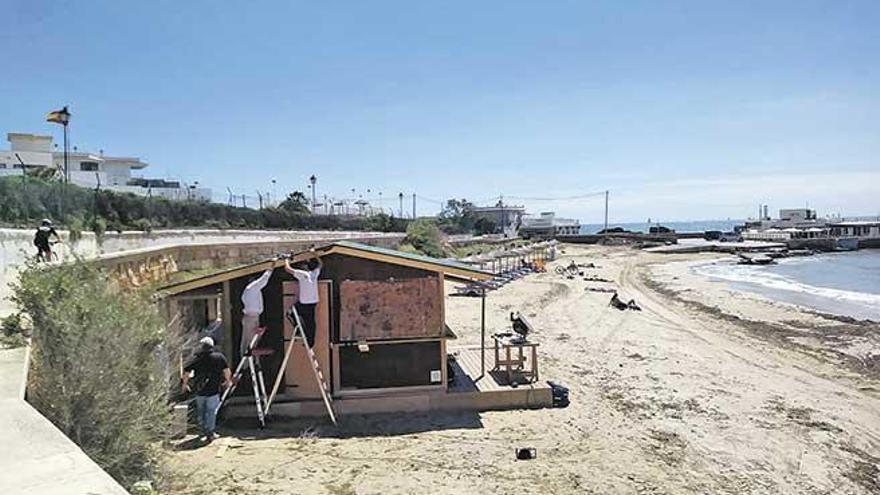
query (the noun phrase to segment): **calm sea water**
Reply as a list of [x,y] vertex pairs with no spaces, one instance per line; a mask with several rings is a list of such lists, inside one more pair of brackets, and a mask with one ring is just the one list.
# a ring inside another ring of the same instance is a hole
[[[713,220],[711,221],[661,222],[662,226],[673,229],[677,232],[703,232],[709,230],[732,231],[734,226],[743,224],[743,220]],[[609,223],[609,228],[621,227],[627,230],[636,231],[647,232],[649,227],[646,221],[642,223]],[[580,231],[583,234],[593,234],[598,232],[604,228],[604,224],[582,224]]]
[[754,292],[775,300],[796,304],[829,313],[880,321],[880,250],[868,249],[854,252],[821,254],[809,257],[783,259],[776,265],[753,266],[735,264],[735,262],[723,261],[695,266],[694,271],[715,280],[724,281],[739,289]]

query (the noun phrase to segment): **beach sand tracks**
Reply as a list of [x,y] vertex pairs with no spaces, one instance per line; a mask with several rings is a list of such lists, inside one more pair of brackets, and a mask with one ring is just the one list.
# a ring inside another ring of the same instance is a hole
[[646,451],[651,455],[666,464],[672,467],[680,465],[684,460],[687,447],[687,441],[682,438],[678,433],[671,431],[651,428],[648,432],[648,441],[643,445]]
[[749,336],[778,347],[798,352],[834,365],[842,365],[849,370],[870,378],[880,378],[880,353],[862,351],[880,348],[880,324],[835,317],[813,313],[815,320],[811,321],[802,320],[758,321],[732,314],[716,307],[691,299],[682,297],[681,291],[672,290],[664,285],[650,279],[644,273],[641,282],[649,289],[674,299],[692,311],[695,315],[714,320],[718,329],[717,322],[727,322],[732,327],[745,331]]
[[851,460],[851,467],[844,472],[844,476],[854,483],[864,488],[868,493],[875,494],[880,494],[880,457],[870,454],[863,450],[850,444],[842,444],[840,448],[853,456]]
[[786,422],[810,429],[833,433],[842,433],[843,429],[827,421],[816,418],[818,411],[809,407],[795,406],[788,404],[783,397],[777,395],[772,397],[766,401],[764,409],[770,412],[775,413],[783,418]]

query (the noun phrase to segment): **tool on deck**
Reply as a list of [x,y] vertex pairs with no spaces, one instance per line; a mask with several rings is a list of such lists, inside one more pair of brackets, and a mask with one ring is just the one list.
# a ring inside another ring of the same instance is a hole
[[272,353],[272,349],[260,349],[256,347],[265,331],[264,326],[256,329],[245,354],[238,365],[232,379],[233,385],[225,390],[217,407],[217,414],[225,403],[228,397],[232,395],[238,384],[244,372],[245,365],[249,369],[258,418],[261,428],[265,428],[265,415],[268,408],[268,403],[262,368],[260,361],[261,357]]
[[284,371],[292,353],[293,348],[297,335],[302,338],[312,370],[313,370],[321,395],[329,416],[335,426],[337,423],[333,407],[333,399],[313,349],[308,345],[308,341],[304,332],[301,319],[294,304],[286,315],[294,328],[293,333],[289,342],[277,376],[265,408],[267,414],[270,407],[277,393],[284,375]]

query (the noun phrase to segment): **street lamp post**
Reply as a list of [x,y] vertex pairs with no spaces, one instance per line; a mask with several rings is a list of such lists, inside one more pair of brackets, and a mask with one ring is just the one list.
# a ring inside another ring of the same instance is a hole
[[314,206],[316,202],[316,185],[317,179],[315,175],[313,173],[309,179],[310,185],[311,183],[312,201],[312,212],[314,213],[315,208]]
[[398,196],[399,198],[399,217],[403,219],[403,199],[404,195],[401,191]]
[[64,189],[59,202],[59,210],[60,220],[63,221],[63,201],[67,191],[67,185],[69,181],[68,150],[68,126],[71,115],[66,105],[61,110],[50,112],[47,116],[47,122],[57,123],[63,125],[63,133],[64,147],[63,154],[64,176]]

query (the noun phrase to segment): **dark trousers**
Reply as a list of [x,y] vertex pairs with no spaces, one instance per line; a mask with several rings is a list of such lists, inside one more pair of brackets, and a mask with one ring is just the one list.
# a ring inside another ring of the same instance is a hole
[[310,348],[314,348],[316,332],[316,317],[315,313],[317,304],[310,304],[296,303],[296,309],[300,316],[305,336]]

